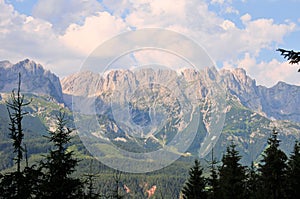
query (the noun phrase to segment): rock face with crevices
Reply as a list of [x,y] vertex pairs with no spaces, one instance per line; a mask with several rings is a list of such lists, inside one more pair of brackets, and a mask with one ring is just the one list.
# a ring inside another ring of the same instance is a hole
[[249,77],[244,69],[239,68],[232,70],[220,70],[221,77],[223,83],[227,88],[230,94],[237,97],[243,105],[251,110],[259,113],[266,116],[271,119],[282,120],[288,120],[296,122],[300,122],[300,86],[292,85],[283,82],[279,82],[272,87],[268,88],[263,86],[257,85],[255,80]]
[[[149,151],[160,148],[174,140],[174,136],[186,133],[185,130],[193,112],[195,105],[203,105],[199,119],[199,127],[195,139],[187,151],[194,155],[198,155],[204,139],[218,140],[215,146],[215,154],[222,154],[229,142],[234,141],[243,158],[244,162],[249,163],[256,160],[265,148],[267,139],[274,126],[280,131],[281,146],[288,154],[292,149],[291,143],[300,138],[300,87],[280,82],[270,88],[257,85],[255,80],[248,76],[243,69],[222,70],[218,71],[213,68],[207,70],[199,71],[192,69],[183,69],[179,71],[161,69],[157,70],[146,68],[134,71],[126,70],[115,70],[107,71],[103,76],[87,71],[68,76],[59,81],[58,77],[35,62],[27,59],[15,64],[5,61],[0,61],[0,105],[2,102],[2,110],[6,111],[4,103],[12,89],[17,88],[18,78],[18,73],[22,73],[22,92],[28,92],[36,94],[35,99],[31,106],[32,110],[30,114],[37,113],[43,116],[43,121],[48,127],[51,119],[49,116],[63,106],[62,101],[70,108],[72,104],[72,97],[76,98],[81,96],[96,97],[95,106],[100,127],[107,131],[105,135],[97,131],[92,132],[93,138],[98,139],[108,138],[117,146],[132,152]],[[211,87],[210,81],[216,81],[222,89],[227,90],[226,103],[226,116],[225,123],[219,138],[217,136],[205,137],[209,129],[214,127],[218,119],[206,101],[201,101],[209,94]],[[133,130],[142,129],[141,134],[132,134]],[[89,121],[90,117],[82,118]],[[173,128],[160,128],[165,126]],[[126,124],[119,121],[126,121]]]
[[[177,132],[182,132],[187,127],[190,117],[183,117],[194,111],[195,104],[199,105],[201,114],[197,136],[188,151],[194,154],[200,154],[202,148],[211,146],[200,145],[207,139],[212,141],[216,139],[215,151],[221,153],[232,140],[238,145],[238,149],[244,157],[244,161],[248,163],[257,159],[264,149],[269,134],[275,126],[279,129],[282,142],[282,148],[287,152],[291,151],[291,143],[300,136],[299,126],[300,118],[300,87],[281,82],[270,88],[258,85],[255,80],[248,76],[245,70],[240,68],[229,70],[224,69],[219,71],[213,68],[198,71],[193,69],[184,69],[179,71],[169,70],[156,70],[149,68],[134,71],[126,70],[114,70],[108,71],[101,76],[91,72],[81,72],[67,77],[62,80],[63,92],[73,96],[96,97],[95,105],[100,125],[108,134],[97,134],[98,137],[106,137],[119,146],[133,148],[137,151],[143,150],[134,145],[140,140],[134,139],[135,136],[146,138],[138,145],[147,146],[146,150],[156,148],[169,143]],[[226,90],[228,95],[224,98],[226,115],[225,123],[219,138],[215,135],[209,133],[216,125],[220,111],[211,109],[217,101],[203,101],[211,91],[216,92],[221,90],[211,90],[212,82],[217,82],[221,89]],[[160,131],[154,133],[150,130],[157,130],[156,126],[160,127],[160,121],[171,121],[170,125],[175,131],[168,130],[168,135]],[[143,131],[143,135],[132,135],[132,128],[127,128],[119,121],[123,121],[131,127],[139,126]],[[124,106],[127,102],[128,106]]]
[[13,64],[8,61],[0,61],[0,92],[10,92],[17,88],[18,82],[18,74],[21,73],[21,82],[22,82],[21,86],[22,92],[27,92],[40,95],[45,95],[50,96],[58,102],[63,104],[63,97],[62,90],[59,78],[54,74],[49,71],[44,69],[41,65],[35,62],[28,59],[19,62],[15,64]]
[[[300,122],[300,87],[295,85],[290,85],[283,82],[279,82],[271,88],[264,87],[256,84],[256,81],[247,75],[245,70],[240,68],[230,70],[222,69],[217,76],[219,84],[226,88],[229,94],[239,100],[241,104],[253,111],[254,111],[271,119],[284,120],[288,120],[296,122]],[[115,88],[122,90],[122,87],[136,89],[138,85],[141,85],[151,81],[161,81],[162,78],[166,78],[165,83],[171,87],[172,84],[180,79],[193,84],[192,86],[187,86],[184,92],[188,96],[205,96],[208,90],[205,80],[214,78],[218,71],[212,69],[200,73],[192,69],[183,70],[176,74],[174,71],[156,71],[149,69],[146,71],[141,71],[138,73],[133,73],[127,70],[119,70],[107,72],[104,77],[101,77],[97,74],[90,72],[83,72],[71,75],[63,79],[62,82],[63,93],[78,96],[87,94],[87,89],[92,85],[97,85],[94,89],[97,95],[109,95],[111,90]],[[167,79],[171,81],[171,83],[167,83]]]

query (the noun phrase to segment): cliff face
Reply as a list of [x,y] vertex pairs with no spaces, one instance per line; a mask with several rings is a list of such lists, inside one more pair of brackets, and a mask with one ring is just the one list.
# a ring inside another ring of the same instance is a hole
[[201,72],[190,69],[183,70],[179,72],[169,71],[156,71],[149,69],[140,71],[134,74],[132,71],[124,70],[111,71],[102,76],[88,72],[84,72],[72,75],[67,77],[62,80],[63,93],[76,96],[87,95],[90,87],[94,85],[93,91],[95,91],[97,95],[107,95],[112,90],[118,88],[119,90],[136,89],[139,85],[146,84],[150,82],[163,82],[170,87],[176,87],[176,82],[183,81],[190,83],[183,92],[188,96],[194,96],[195,92],[198,99],[206,95],[209,86],[206,81],[210,79],[218,78],[218,82],[227,89],[228,93],[238,99],[242,105],[269,118],[281,120],[290,120],[296,122],[300,122],[300,86],[291,85],[281,82],[270,88],[257,85],[255,80],[249,77],[244,69],[238,68],[237,69],[227,70],[220,70],[218,76],[216,71],[213,69]]
[[207,79],[212,79],[217,77],[221,85],[227,88],[229,94],[236,97],[244,106],[254,111],[273,119],[284,120],[288,120],[300,122],[300,86],[290,85],[283,82],[279,82],[271,88],[257,85],[255,80],[246,75],[246,71],[240,68],[229,70],[219,70],[219,76],[216,76],[217,72],[214,69],[201,72],[189,69],[183,70],[179,72],[174,71],[145,69],[134,73],[128,70],[119,70],[107,72],[102,78],[97,74],[89,72],[83,72],[71,75],[61,80],[54,74],[46,70],[39,64],[33,61],[26,59],[15,64],[5,61],[0,61],[0,92],[10,92],[17,87],[18,79],[18,73],[22,73],[22,91],[51,96],[60,103],[64,102],[63,94],[79,96],[88,94],[92,90],[88,89],[92,86],[97,95],[108,96],[111,90],[115,89],[124,90],[129,88],[133,90],[144,84],[151,82],[160,82],[167,85],[171,88],[175,88],[178,81],[184,81],[188,84],[193,86],[187,86],[183,93],[188,96],[195,96],[195,92],[198,99],[205,96],[208,90]]
[[279,82],[271,88],[256,85],[256,81],[247,76],[245,69],[235,69],[230,71],[228,70],[221,70],[222,81],[227,88],[230,93],[238,98],[242,104],[251,110],[258,112],[272,119],[283,120],[288,120],[296,122],[300,122],[300,86],[290,85],[283,82]]
[[288,120],[293,121],[300,122],[300,87],[298,86],[290,85],[283,82],[279,82],[274,86],[270,88],[260,87],[259,88],[261,103],[262,111],[269,117],[271,117],[275,119],[284,120]]
[[[255,80],[249,77],[243,69],[224,70],[218,71],[213,68],[197,71],[193,69],[184,69],[180,71],[145,69],[135,71],[125,70],[116,70],[108,71],[101,76],[91,72],[83,72],[66,77],[62,81],[63,92],[69,95],[96,98],[95,102],[91,107],[96,111],[99,123],[103,131],[94,135],[99,139],[107,138],[118,146],[125,147],[139,151],[157,149],[163,144],[170,143],[174,136],[181,133],[185,134],[185,130],[192,121],[192,116],[196,111],[195,107],[199,107],[201,114],[196,136],[188,151],[194,154],[206,154],[211,146],[215,146],[217,153],[224,151],[229,142],[234,140],[246,163],[256,160],[264,149],[269,134],[275,126],[280,130],[280,138],[282,142],[282,146],[285,151],[291,151],[291,144],[294,140],[299,138],[299,125],[288,121],[296,122],[300,121],[299,115],[300,91],[298,86],[289,85],[281,82],[270,88],[257,85]],[[222,95],[215,95],[220,99],[205,100],[210,99],[209,93],[219,92],[227,90],[227,95],[222,99]],[[223,120],[222,112],[227,112],[223,129],[218,129],[218,122]],[[141,128],[141,134],[133,134],[135,127]],[[167,132],[163,132],[159,127],[170,126]],[[83,110],[90,110],[87,102],[79,105],[87,108]],[[228,103],[216,105],[224,100]],[[213,82],[217,82],[217,86],[213,88]],[[135,139],[137,137],[142,138],[141,140]],[[290,120],[285,122],[279,120]],[[162,123],[169,120],[169,123]]]
[[[299,139],[299,124],[293,122],[300,122],[300,87],[281,82],[270,88],[257,85],[254,79],[250,78],[243,69],[222,70],[218,71],[212,68],[201,71],[197,71],[193,69],[183,69],[179,71],[161,69],[157,70],[146,68],[134,71],[128,70],[117,70],[107,71],[103,76],[87,71],[71,75],[62,79],[60,84],[59,78],[50,72],[43,69],[41,65],[29,60],[25,60],[15,64],[5,61],[0,62],[0,99],[9,96],[3,92],[8,92],[17,87],[18,79],[18,73],[22,73],[22,92],[29,92],[37,94],[33,105],[34,111],[44,112],[47,117],[52,110],[58,110],[61,105],[56,104],[63,102],[71,107],[72,98],[90,97],[95,100],[92,108],[97,112],[97,119],[102,130],[106,130],[106,134],[96,131],[91,133],[97,139],[108,139],[118,146],[132,152],[147,151],[157,149],[171,142],[175,135],[185,134],[188,124],[192,122],[192,117],[196,107],[200,107],[201,114],[195,140],[187,151],[195,155],[199,154],[200,144],[207,140],[218,140],[215,146],[216,154],[222,154],[229,142],[234,140],[245,162],[249,163],[257,158],[265,148],[266,140],[275,125],[279,130],[282,148],[289,153],[294,140]],[[228,100],[225,104],[226,118],[220,137],[208,134],[209,130],[215,130],[216,123],[223,118],[217,118],[223,110],[213,109],[217,100]],[[212,92],[219,92],[220,89],[227,90],[227,97],[208,101],[203,100]],[[212,87],[214,81],[218,82],[219,88]],[[50,101],[46,98],[40,95],[52,96]],[[209,145],[202,145],[202,149],[209,148]],[[81,106],[89,108],[88,103]],[[162,127],[169,127],[166,132]],[[90,121],[88,115],[84,120]],[[290,120],[285,122],[279,120]],[[95,127],[86,126],[91,129]]]
[[10,92],[17,87],[18,83],[18,74],[21,73],[21,80],[22,84],[21,86],[22,92],[28,92],[38,94],[47,95],[53,97],[58,103],[63,103],[63,99],[62,90],[59,78],[54,74],[49,71],[45,70],[41,65],[33,61],[26,59],[20,62],[13,64],[7,61],[0,61],[0,92]]

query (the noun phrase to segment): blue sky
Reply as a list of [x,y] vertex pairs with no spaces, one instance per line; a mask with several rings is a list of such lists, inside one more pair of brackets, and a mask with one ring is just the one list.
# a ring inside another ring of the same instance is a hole
[[99,45],[110,38],[123,32],[150,27],[172,30],[188,36],[196,41],[206,49],[219,68],[230,68],[243,67],[251,77],[256,79],[258,84],[270,87],[280,81],[285,81],[292,84],[300,85],[300,75],[297,71],[297,66],[291,66],[274,50],[279,47],[289,49],[300,50],[300,11],[299,6],[300,0],[266,0],[262,1],[256,0],[142,0],[138,1],[128,0],[46,0],[0,0],[0,59],[15,62],[28,58],[35,60],[50,70],[62,77],[80,70],[80,66],[91,52]]

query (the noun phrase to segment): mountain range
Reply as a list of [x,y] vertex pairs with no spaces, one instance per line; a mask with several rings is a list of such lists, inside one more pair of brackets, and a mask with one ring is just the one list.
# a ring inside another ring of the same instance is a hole
[[[35,104],[35,110],[45,110],[36,115],[32,109],[32,118],[39,118],[44,127],[48,125],[47,113],[54,114],[55,107],[62,107],[72,109],[72,98],[76,100],[83,96],[94,97],[98,121],[104,125],[106,136],[119,146],[132,151],[141,150],[140,143],[146,143],[142,149],[146,150],[158,148],[174,139],[174,133],[183,131],[187,124],[195,106],[201,106],[201,120],[197,131],[205,131],[205,133],[197,134],[187,151],[190,155],[198,155],[202,144],[209,135],[209,129],[214,128],[214,122],[223,118],[217,118],[220,110],[207,108],[208,105],[217,102],[212,99],[207,103],[204,99],[215,91],[226,91],[226,95],[222,96],[225,102],[223,109],[226,113],[224,120],[224,126],[219,138],[214,147],[217,158],[221,157],[222,153],[230,141],[234,141],[243,158],[244,162],[248,164],[252,161],[257,161],[265,148],[267,139],[275,126],[280,133],[279,137],[282,141],[281,146],[284,151],[290,154],[295,139],[300,139],[300,87],[281,82],[269,88],[257,85],[255,80],[248,76],[245,70],[241,68],[227,70],[223,69],[218,71],[214,68],[199,71],[192,69],[187,69],[179,71],[167,70],[156,70],[148,68],[137,71],[123,70],[111,70],[102,75],[88,71],[80,72],[66,77],[60,80],[56,75],[46,70],[39,64],[31,60],[26,59],[15,64],[5,61],[0,61],[0,104],[4,104],[8,93],[17,86],[18,78],[17,74],[21,73],[22,83],[22,91],[44,103]],[[136,126],[141,128],[139,139],[133,139],[137,136],[130,134],[130,129]],[[174,127],[165,135],[160,127],[167,125]],[[126,124],[131,122],[128,128],[118,120],[124,121],[128,116],[132,117]],[[212,89],[212,80],[218,83],[217,90]],[[121,111],[124,107],[130,111],[126,113]],[[102,134],[92,134],[96,137]],[[165,119],[168,123],[162,123]],[[47,108],[52,110],[47,112]]]

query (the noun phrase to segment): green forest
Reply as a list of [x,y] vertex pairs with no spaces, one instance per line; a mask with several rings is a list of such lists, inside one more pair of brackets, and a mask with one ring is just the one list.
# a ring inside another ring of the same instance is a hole
[[[24,97],[20,90],[20,77],[17,91],[13,91],[6,105],[10,121],[6,131],[12,141],[1,145],[11,145],[11,151],[4,151],[8,156],[0,162],[3,169],[0,175],[0,198],[6,199],[11,198],[21,199],[38,198],[57,199],[82,198],[86,199],[97,198],[147,198],[220,199],[260,199],[293,199],[300,198],[300,143],[295,142],[293,151],[287,155],[280,148],[280,142],[276,128],[271,132],[267,141],[267,146],[259,162],[254,162],[250,165],[244,165],[240,163],[241,158],[234,142],[230,142],[221,160],[216,160],[212,151],[210,160],[196,160],[191,157],[184,157],[167,167],[158,171],[144,174],[133,174],[117,171],[107,167],[96,160],[85,150],[78,137],[73,134],[74,129],[70,125],[70,119],[63,109],[56,112],[55,124],[56,128],[48,131],[48,134],[32,139],[28,146],[24,142],[26,135],[23,129],[24,118],[28,113],[25,108],[32,102]],[[28,158],[32,151],[43,152],[39,156]],[[12,165],[5,161],[12,159]],[[194,161],[193,165],[189,164]]]

